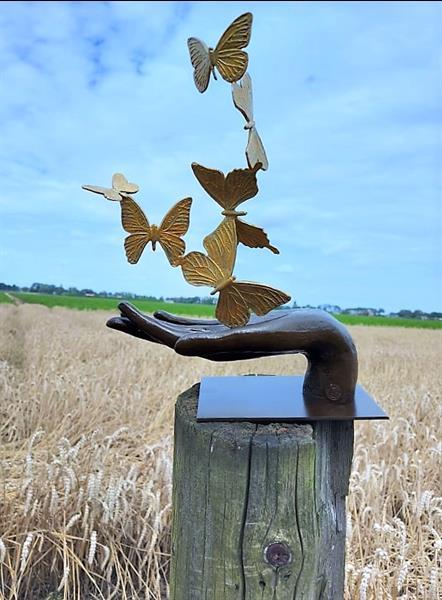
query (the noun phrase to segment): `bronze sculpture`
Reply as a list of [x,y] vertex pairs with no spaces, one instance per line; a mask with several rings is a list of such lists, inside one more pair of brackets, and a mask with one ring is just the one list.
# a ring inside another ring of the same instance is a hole
[[250,76],[247,72],[239,83],[232,84],[232,96],[235,107],[239,110],[246,120],[244,129],[248,131],[248,140],[245,153],[249,167],[254,168],[258,163],[263,171],[268,169],[268,161],[262,141],[257,131],[253,115],[253,102],[252,81]]
[[233,21],[223,34],[215,48],[208,47],[203,41],[193,37],[188,39],[188,45],[191,61],[194,68],[194,79],[197,89],[202,93],[207,89],[211,73],[216,80],[215,66],[223,79],[231,83],[235,82],[242,78],[248,67],[248,55],[243,49],[248,45],[251,35],[251,29],[253,17],[251,13],[245,13]]
[[304,354],[309,362],[304,381],[304,396],[307,402],[338,404],[353,403],[358,370],[357,353],[351,337],[346,328],[325,311],[296,309],[292,310],[282,310],[260,317],[254,316],[246,326],[231,329],[216,320],[192,319],[181,317],[160,311],[151,316],[142,313],[129,303],[120,303],[121,316],[111,318],[107,323],[108,327],[151,342],[166,345],[182,355],[197,356],[214,361],[231,361],[298,353]]
[[109,327],[147,341],[166,345],[182,355],[197,356],[214,361],[231,361],[286,354],[303,353],[309,362],[303,385],[303,402],[309,411],[287,412],[291,419],[306,414],[318,419],[386,418],[384,414],[371,399],[362,397],[360,385],[356,388],[358,366],[356,348],[346,328],[333,317],[324,311],[299,309],[272,311],[291,300],[286,293],[268,286],[246,281],[237,281],[233,273],[239,243],[254,248],[266,248],[276,255],[280,251],[271,244],[265,231],[240,219],[248,213],[237,208],[258,194],[257,174],[268,169],[268,161],[262,141],[257,131],[253,114],[252,80],[247,71],[248,56],[244,49],[250,42],[252,15],[245,12],[227,28],[214,50],[196,38],[189,38],[188,45],[196,87],[201,93],[207,90],[211,74],[216,78],[215,68],[230,83],[234,105],[244,117],[248,138],[245,153],[248,167],[234,169],[225,175],[219,170],[192,163],[194,175],[207,194],[221,207],[223,219],[216,229],[204,238],[205,253],[192,251],[187,253],[183,238],[189,227],[192,198],[185,198],[171,208],[158,227],[150,224],[141,208],[132,197],[139,189],[121,174],[114,174],[111,188],[83,186],[86,190],[103,195],[107,199],[120,201],[122,224],[128,235],[124,243],[128,262],[137,263],[147,243],[151,242],[154,251],[157,242],[161,245],[172,267],[180,267],[184,277],[190,284],[210,286],[213,294],[219,293],[216,314],[217,320],[188,319],[160,311],[151,316],[143,314],[128,303],[119,304],[121,315],[107,321]]
[[132,264],[137,263],[146,245],[151,242],[153,251],[155,251],[157,242],[161,245],[171,265],[176,267],[185,251],[185,243],[182,237],[186,234],[189,227],[190,215],[190,210],[192,202],[192,198],[185,198],[174,205],[165,216],[159,226],[149,223],[145,214],[135,201],[129,197],[124,197],[121,202],[121,218],[123,227],[130,235],[126,237],[124,245],[128,262]]
[[237,211],[237,206],[257,195],[258,189],[256,173],[261,167],[261,163],[256,163],[253,168],[231,170],[226,176],[221,171],[205,167],[196,163],[192,163],[192,170],[203,189],[223,208],[222,215],[235,220],[236,233],[238,242],[252,248],[269,248],[274,254],[279,254],[279,250],[271,245],[267,235],[263,229],[249,224],[238,218],[248,214],[244,211]]
[[203,240],[207,255],[200,252],[192,252],[180,258],[179,262],[186,280],[193,285],[208,285],[213,288],[212,295],[218,292],[219,296],[215,314],[218,320],[229,327],[239,327],[245,325],[249,320],[251,311],[258,315],[265,315],[273,309],[289,301],[290,297],[285,293],[265,285],[243,281],[236,281],[233,271],[236,258],[237,240],[235,221],[226,217],[216,229]]
[[115,173],[112,178],[112,187],[108,188],[100,186],[90,185],[82,185],[83,189],[98,194],[103,195],[106,199],[114,201],[121,201],[123,197],[131,195],[139,191],[139,185],[129,182],[124,175],[120,173]]

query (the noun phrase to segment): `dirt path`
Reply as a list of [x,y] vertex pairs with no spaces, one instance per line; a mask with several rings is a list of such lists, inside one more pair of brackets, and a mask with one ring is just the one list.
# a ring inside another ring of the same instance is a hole
[[24,303],[23,300],[22,300],[7,292],[4,292],[5,295],[16,305],[20,305]]

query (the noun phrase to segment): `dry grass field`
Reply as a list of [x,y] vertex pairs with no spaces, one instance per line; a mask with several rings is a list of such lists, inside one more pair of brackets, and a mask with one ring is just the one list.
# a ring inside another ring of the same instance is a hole
[[[0,599],[166,599],[170,525],[172,424],[174,397],[195,382],[200,374],[269,373],[301,373],[306,365],[302,357],[286,357],[225,365],[176,356],[170,349],[148,344],[103,327],[108,314],[28,305],[1,305],[0,310]],[[440,466],[440,377],[442,338],[441,331],[357,326],[351,329],[359,349],[361,382],[392,416],[389,422],[356,423],[356,444],[348,505],[347,600],[409,599],[436,600],[442,593],[439,571],[442,556]]]

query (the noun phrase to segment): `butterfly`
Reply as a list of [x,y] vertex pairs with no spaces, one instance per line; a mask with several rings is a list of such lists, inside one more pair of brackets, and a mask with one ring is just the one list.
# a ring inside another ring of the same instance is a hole
[[238,81],[245,74],[248,64],[248,54],[242,50],[249,44],[253,17],[251,13],[245,13],[233,21],[223,34],[215,48],[210,48],[202,41],[197,38],[191,37],[187,41],[191,62],[194,68],[194,79],[197,89],[202,93],[207,89],[211,72],[216,80],[215,66],[222,77],[229,82]]
[[218,226],[216,230],[207,236],[203,242],[207,255],[200,252],[191,252],[180,259],[180,264],[185,278],[190,284],[198,286],[211,286],[213,290],[210,295],[220,292],[216,310],[216,316],[219,321],[231,328],[245,325],[249,321],[251,311],[258,315],[265,315],[271,310],[289,301],[290,297],[283,292],[262,284],[244,281],[237,281],[232,273],[236,257],[237,242],[235,225],[232,220],[226,219]]
[[109,200],[116,201],[121,201],[124,196],[138,192],[139,186],[133,183],[129,183],[123,174],[117,173],[112,176],[112,188],[107,188],[99,186],[85,185],[82,186],[83,189],[102,195]]
[[267,235],[263,229],[249,224],[238,217],[245,216],[246,212],[235,210],[241,203],[255,196],[258,192],[256,169],[236,169],[230,172],[225,176],[221,171],[205,167],[196,163],[192,163],[192,171],[203,188],[223,209],[222,214],[227,218],[235,220],[237,241],[251,248],[269,248],[274,254],[279,254],[279,250],[271,245]]
[[131,197],[124,197],[121,202],[121,217],[124,230],[130,234],[125,240],[124,245],[128,262],[132,264],[137,263],[146,245],[151,241],[154,252],[158,241],[161,245],[171,265],[176,267],[180,256],[184,254],[185,248],[185,243],[181,236],[185,235],[189,227],[190,211],[192,199],[186,198],[180,201],[171,208],[163,219],[160,226],[150,225],[148,220],[143,211]]
[[246,120],[246,124],[243,128],[249,131],[248,137],[248,141],[246,149],[246,156],[249,167],[253,168],[259,163],[262,170],[268,170],[268,161],[262,141],[257,131],[253,117],[253,98],[252,83],[250,75],[246,73],[239,83],[232,83],[232,96],[235,107],[239,110]]

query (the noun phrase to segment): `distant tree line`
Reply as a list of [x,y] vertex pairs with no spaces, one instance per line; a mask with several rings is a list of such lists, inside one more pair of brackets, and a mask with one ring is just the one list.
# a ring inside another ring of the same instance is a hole
[[[96,292],[90,288],[80,289],[73,287],[65,288],[61,285],[46,284],[37,282],[28,287],[21,287],[0,282],[0,291],[13,292],[27,292],[54,295],[81,296],[124,299],[135,300],[146,300],[164,302],[190,304],[208,304],[212,305],[216,304],[217,300],[215,296],[201,297],[197,296],[189,297],[159,297],[153,296],[139,295],[127,292],[110,292],[104,291]],[[320,309],[335,314],[374,316],[385,316],[426,320],[429,319],[442,320],[442,313],[434,311],[432,312],[426,312],[419,310],[402,309],[396,313],[387,314],[383,308],[368,308],[364,307],[350,308],[342,308],[338,305],[326,304],[322,304],[315,306],[308,305],[299,307],[295,300],[291,308],[303,308]],[[285,306],[280,308],[286,309],[288,307]]]
[[180,303],[187,304],[203,304],[208,305],[206,304],[212,305],[216,304],[217,299],[213,296],[205,297],[193,296],[195,297],[185,297],[179,296],[181,297],[167,297],[166,302]]
[[[314,308],[324,310],[331,313],[336,314],[368,316],[387,316],[391,317],[419,319],[425,320],[429,319],[436,320],[442,320],[442,313],[434,311],[432,312],[426,312],[419,310],[402,309],[396,313],[391,313],[387,314],[383,308],[369,308],[365,307],[347,308],[342,308],[338,305],[324,304],[316,306],[306,305],[299,308]],[[293,308],[298,308],[298,305],[294,301]]]
[[154,296],[139,295],[127,292],[110,292],[104,291],[96,292],[90,288],[79,289],[75,287],[64,288],[62,285],[58,285],[39,283],[38,282],[34,283],[29,287],[21,287],[14,285],[10,285],[0,282],[0,291],[19,292],[27,292],[51,295],[78,296],[101,297],[124,299],[130,299],[134,300],[139,299],[157,301],[164,301],[163,297],[158,298]]

